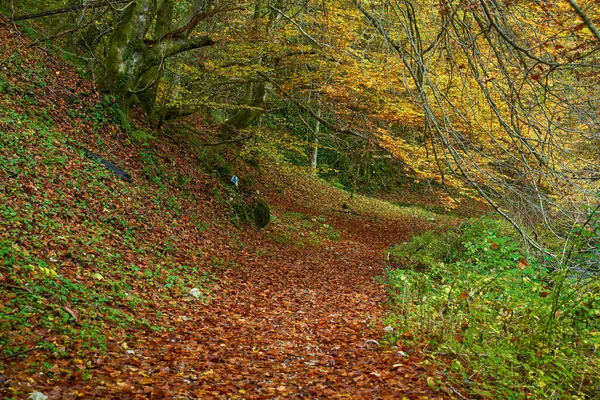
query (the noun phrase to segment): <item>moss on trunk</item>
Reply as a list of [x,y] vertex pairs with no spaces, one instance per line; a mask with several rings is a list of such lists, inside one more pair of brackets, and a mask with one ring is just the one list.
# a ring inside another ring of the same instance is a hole
[[[176,54],[198,48],[211,45],[215,43],[207,36],[195,37],[188,37],[195,25],[181,35],[169,35],[166,31],[172,28],[174,0],[157,1],[153,0],[139,0],[131,3],[124,12],[110,40],[107,52],[105,74],[100,83],[103,91],[119,96],[119,104],[124,115],[128,117],[131,106],[137,102],[141,103],[144,109],[149,115],[153,114],[158,84],[162,76],[162,68],[166,59]],[[198,2],[194,2],[191,6],[188,18],[190,22],[197,12]],[[155,35],[160,35],[157,40],[146,41],[148,33],[154,25]]]

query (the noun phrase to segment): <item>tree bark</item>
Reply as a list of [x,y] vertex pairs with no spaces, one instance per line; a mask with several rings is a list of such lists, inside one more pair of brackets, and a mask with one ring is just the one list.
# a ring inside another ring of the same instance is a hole
[[[162,67],[166,59],[176,54],[211,45],[215,42],[208,36],[189,37],[199,20],[197,10],[205,2],[201,0],[195,1],[190,7],[187,20],[184,25],[187,30],[179,34],[169,35],[164,32],[172,27],[167,17],[172,14],[174,0],[138,0],[126,8],[111,38],[107,54],[105,75],[101,85],[103,91],[117,95],[122,112],[128,118],[130,108],[136,101],[140,101],[146,112],[151,114],[153,110],[156,96],[156,87],[162,76]],[[146,36],[156,19],[155,32],[161,35],[157,41],[146,42]]]
[[[224,138],[229,139],[233,133],[237,130],[246,128],[264,113],[264,107],[270,86],[266,82],[262,81],[260,82],[251,82],[247,84],[247,97],[246,104],[241,108],[230,118],[225,121],[222,126],[224,133]],[[256,0],[254,6],[254,19],[256,24],[254,29],[259,32],[260,28],[258,22],[263,15],[268,15],[267,21],[263,27],[267,34],[279,15],[276,7],[269,7],[264,0]],[[262,56],[257,63],[260,64],[264,61]],[[280,7],[280,1],[276,1],[275,6]]]
[[598,41],[600,41],[600,31],[586,13],[575,0],[567,0],[571,6],[580,17],[588,28],[593,34]]
[[256,83],[248,83],[249,87],[250,101],[246,104],[247,106],[239,110],[230,118],[224,123],[224,127],[225,132],[229,132],[247,128],[251,123],[262,115],[265,109],[263,109],[268,92],[268,88],[264,82],[260,82]]
[[[319,140],[320,128],[320,121],[316,119],[314,131],[313,137],[314,136],[313,146],[311,156],[311,168],[313,175],[317,175],[318,157]],[[321,118],[321,110],[320,107],[317,111],[317,115]]]

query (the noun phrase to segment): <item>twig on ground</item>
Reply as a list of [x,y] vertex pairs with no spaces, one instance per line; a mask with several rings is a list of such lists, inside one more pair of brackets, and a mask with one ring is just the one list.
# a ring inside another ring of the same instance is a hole
[[452,386],[448,384],[445,385],[455,394],[460,398],[466,400],[470,399],[468,398],[463,395],[456,389]]
[[38,349],[41,347],[39,346],[34,346],[34,347],[27,349],[24,350],[7,356],[0,358],[0,361],[8,359],[22,355]]
[[60,307],[72,317],[74,318],[75,324],[80,325],[77,314],[69,307],[65,305],[59,303],[53,299],[39,294],[34,293],[30,288],[23,287],[6,284],[0,284],[0,286],[16,289],[20,290],[25,291],[35,296],[48,300],[54,304]]

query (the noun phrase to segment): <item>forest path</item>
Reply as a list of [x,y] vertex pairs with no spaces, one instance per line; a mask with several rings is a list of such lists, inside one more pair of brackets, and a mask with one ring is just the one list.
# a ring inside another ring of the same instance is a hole
[[383,271],[381,252],[366,245],[350,241],[339,241],[306,248],[291,246],[283,249],[275,245],[261,249],[267,254],[259,257],[252,253],[240,254],[237,259],[238,267],[226,270],[215,293],[214,301],[205,307],[189,309],[187,315],[171,315],[173,331],[151,336],[136,344],[130,343],[128,352],[119,352],[122,368],[117,373],[118,380],[127,383],[102,388],[111,392],[117,390],[120,396],[145,396],[153,398],[241,398],[246,399],[281,398],[423,399],[448,398],[432,391],[426,380],[436,373],[418,365],[422,355],[409,351],[407,356],[392,348],[377,345],[382,335],[383,302],[386,298],[385,287],[375,280]]

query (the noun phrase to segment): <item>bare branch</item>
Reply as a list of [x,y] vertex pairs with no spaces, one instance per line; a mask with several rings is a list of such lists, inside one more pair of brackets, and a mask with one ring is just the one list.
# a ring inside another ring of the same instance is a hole
[[[293,103],[293,104],[309,113],[314,119],[321,122],[325,126],[332,131],[338,133],[346,134],[360,138],[364,140],[368,139],[362,134],[348,127],[344,128],[338,127],[332,124],[328,121],[320,116],[313,110],[309,107],[295,99],[291,94],[285,91],[282,91],[284,97]],[[258,75],[264,78],[271,83],[276,86],[280,88],[280,85],[271,78],[266,74],[261,72],[257,72]]]
[[586,13],[579,5],[575,0],[567,0],[571,6],[581,18],[588,28],[594,35],[599,42],[600,40],[600,32],[593,22]]
[[324,46],[315,39],[301,27],[298,23],[288,16],[281,10],[273,6],[268,7],[277,12],[287,20],[293,24],[300,32],[314,44],[323,50]]
[[158,40],[146,40],[145,43],[147,45],[152,45],[167,39],[188,36],[191,31],[193,31],[200,21],[208,16],[215,15],[219,13],[228,12],[236,10],[245,10],[241,7],[232,7],[234,8],[221,9],[217,10],[207,11],[201,12],[192,17],[188,23],[182,27],[171,32],[167,33]]

